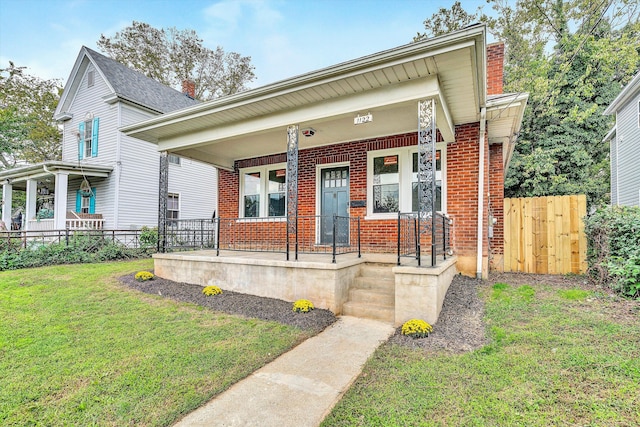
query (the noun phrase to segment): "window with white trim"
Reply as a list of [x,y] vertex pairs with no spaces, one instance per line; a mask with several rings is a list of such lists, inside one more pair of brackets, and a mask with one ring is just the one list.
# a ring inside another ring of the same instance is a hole
[[[416,212],[418,208],[418,151],[416,146],[373,151],[367,152],[367,215],[375,218],[396,217],[398,212]],[[436,210],[443,211],[447,208],[444,204],[446,190],[445,186],[446,160],[446,143],[438,143],[436,147]]]
[[242,169],[240,171],[240,217],[248,218],[269,217],[284,217],[286,214],[286,163]]
[[167,200],[167,221],[175,220],[179,219],[180,204],[179,203],[179,194],[175,193],[168,193]]
[[173,154],[169,154],[168,157],[168,162],[171,164],[180,165],[181,163],[181,158],[177,155]]

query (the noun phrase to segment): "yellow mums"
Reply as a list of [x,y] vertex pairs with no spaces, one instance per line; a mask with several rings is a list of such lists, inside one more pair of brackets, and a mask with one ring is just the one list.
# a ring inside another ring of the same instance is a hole
[[204,288],[203,289],[202,293],[208,296],[212,296],[217,295],[222,293],[222,291],[219,287],[215,286],[211,285],[213,286],[208,286]]
[[304,299],[296,300],[293,304],[293,311],[295,312],[302,313],[306,313],[314,309],[314,306],[312,302],[308,300]]
[[428,336],[433,330],[432,326],[426,322],[422,320],[418,319],[411,319],[403,324],[402,329],[402,334],[410,336],[414,338],[423,338]]
[[141,271],[137,273],[136,273],[134,277],[136,278],[134,279],[141,282],[144,281],[152,280],[156,277],[153,274],[147,271]]

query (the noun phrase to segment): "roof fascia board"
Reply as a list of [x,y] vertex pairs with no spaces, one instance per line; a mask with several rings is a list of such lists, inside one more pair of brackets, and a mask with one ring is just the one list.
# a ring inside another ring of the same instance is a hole
[[629,84],[623,88],[619,94],[612,102],[603,113],[603,115],[611,115],[617,112],[619,108],[626,104],[629,99],[633,96],[640,85],[640,71],[634,77]]
[[[414,43],[361,58],[264,86],[180,110],[122,128],[125,133],[136,130],[148,130],[158,125],[169,125],[187,117],[196,118],[204,114],[211,114],[231,108],[268,99],[354,76],[422,58],[431,57],[453,51],[475,46],[478,37],[485,35],[485,25],[478,25],[462,31],[452,33],[419,43]],[[425,51],[428,47],[432,48]]]

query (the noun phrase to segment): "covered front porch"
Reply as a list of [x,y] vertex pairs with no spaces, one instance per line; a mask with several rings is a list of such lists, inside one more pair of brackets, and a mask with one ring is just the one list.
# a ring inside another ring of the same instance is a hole
[[[90,181],[96,182],[108,177],[113,168],[99,165],[80,165],[72,162],[50,161],[44,163],[0,171],[0,183],[2,183],[2,221],[9,230],[42,231],[72,229],[102,229],[104,220],[101,214],[95,212],[94,188]],[[79,181],[76,185],[78,194],[70,194],[70,183]],[[73,200],[73,207],[69,207],[69,200]],[[14,203],[14,199],[19,199],[21,203]]]

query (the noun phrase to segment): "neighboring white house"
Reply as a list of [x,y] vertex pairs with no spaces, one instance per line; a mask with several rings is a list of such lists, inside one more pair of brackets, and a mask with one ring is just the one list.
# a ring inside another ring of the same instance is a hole
[[[151,226],[157,225],[158,217],[159,169],[160,157],[155,144],[124,135],[118,128],[166,113],[198,104],[190,95],[174,90],[86,47],[82,47],[63,92],[54,116],[63,126],[62,149],[62,161],[53,161],[13,169],[0,172],[0,181],[3,186],[3,206],[10,206],[14,190],[26,191],[25,229],[57,229],[82,226],[110,229],[137,229],[144,225]],[[210,218],[217,207],[217,171],[214,167],[188,158],[169,155],[169,166],[167,216],[172,219]],[[2,219],[7,225],[11,220],[11,209],[3,209]],[[184,89],[188,91],[194,89],[188,83]]]
[[640,206],[640,73],[638,73],[622,91],[605,111],[605,115],[616,115],[616,124],[609,132],[603,141],[610,141],[611,177],[611,205]]

